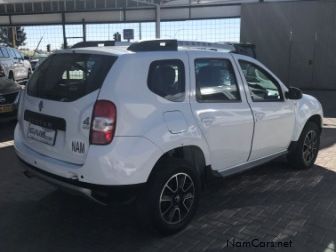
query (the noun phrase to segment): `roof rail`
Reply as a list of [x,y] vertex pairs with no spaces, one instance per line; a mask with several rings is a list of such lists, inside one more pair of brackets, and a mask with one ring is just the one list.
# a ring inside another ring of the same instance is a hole
[[198,49],[208,50],[212,50],[216,51],[220,50],[231,51],[235,50],[234,46],[228,43],[219,43],[211,42],[193,41],[177,41],[178,45],[182,47],[186,47]]
[[224,43],[216,43],[196,41],[182,41],[174,39],[160,39],[156,40],[148,40],[144,41],[136,42],[130,45],[127,49],[127,50],[135,52],[148,51],[177,51],[179,46],[182,47],[199,49],[204,50],[212,50],[216,51],[221,50],[230,51],[234,51],[235,49],[233,45]]
[[156,40],[149,40],[136,42],[131,44],[127,49],[127,50],[135,52],[154,51],[177,51],[178,47],[177,40],[169,39],[160,39]]
[[104,41],[87,41],[79,42],[73,45],[71,48],[75,48],[92,47],[109,46],[113,46],[115,45],[115,41],[111,41],[108,40]]

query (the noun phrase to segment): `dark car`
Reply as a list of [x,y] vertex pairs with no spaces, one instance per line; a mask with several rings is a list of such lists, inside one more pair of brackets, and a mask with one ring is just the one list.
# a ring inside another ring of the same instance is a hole
[[21,90],[22,90],[21,85],[18,84],[14,81],[3,77],[1,78],[0,79],[0,122],[11,120],[15,120],[16,119],[17,111],[17,107]]

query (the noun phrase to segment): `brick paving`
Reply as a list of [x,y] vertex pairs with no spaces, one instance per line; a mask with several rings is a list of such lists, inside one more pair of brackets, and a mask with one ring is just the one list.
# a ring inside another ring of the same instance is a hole
[[[336,251],[336,118],[330,112],[324,122],[325,126],[321,141],[321,149],[315,167],[309,170],[296,170],[288,166],[283,158],[241,174],[223,179],[215,178],[202,195],[199,210],[190,226],[176,235],[165,237],[145,232],[136,225],[131,207],[123,206],[103,207],[81,198],[65,194],[45,183],[34,179],[29,180],[23,176],[10,142],[14,124],[7,126],[0,126],[0,142],[7,142],[7,146],[0,146],[0,251],[134,251],[228,251],[227,240],[248,241],[255,239],[262,241],[292,241],[292,248],[279,248],[278,251]],[[241,251],[250,251],[252,248],[236,248]],[[270,251],[270,248],[259,248],[258,251]]]

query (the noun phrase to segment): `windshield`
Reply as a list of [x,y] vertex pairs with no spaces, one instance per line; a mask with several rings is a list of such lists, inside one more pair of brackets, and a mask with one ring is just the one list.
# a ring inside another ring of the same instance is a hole
[[29,95],[36,97],[52,100],[67,102],[74,101],[100,88],[107,74],[117,57],[113,56],[72,53],[67,53],[63,54],[54,54],[47,58],[35,71],[28,84],[27,91]]

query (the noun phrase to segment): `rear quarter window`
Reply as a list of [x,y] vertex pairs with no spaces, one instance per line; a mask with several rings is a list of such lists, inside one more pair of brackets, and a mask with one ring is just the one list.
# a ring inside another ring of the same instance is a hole
[[47,58],[37,69],[32,76],[28,84],[27,91],[29,95],[41,98],[65,102],[70,102],[78,99],[100,88],[107,74],[115,61],[118,57],[105,55],[82,54],[76,53],[66,53],[64,54],[55,54]]
[[149,72],[147,82],[148,87],[151,91],[157,95],[162,97],[170,101],[176,102],[180,102],[184,101],[185,97],[185,71],[183,61],[176,59],[171,60],[160,60],[152,62],[149,68]]

